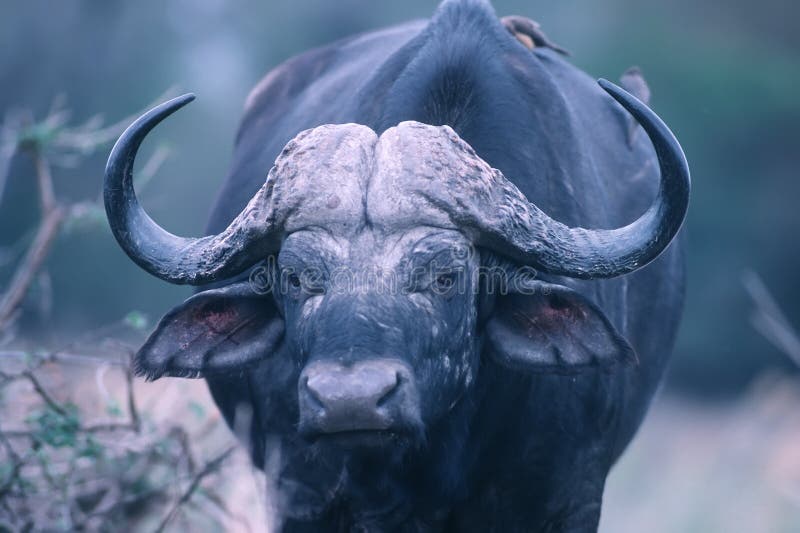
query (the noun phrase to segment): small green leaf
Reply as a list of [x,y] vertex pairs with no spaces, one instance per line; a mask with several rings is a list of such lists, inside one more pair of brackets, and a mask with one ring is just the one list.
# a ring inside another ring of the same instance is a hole
[[63,234],[68,236],[76,233],[91,231],[107,227],[107,218],[104,210],[99,204],[86,202],[74,206],[70,209],[69,213],[62,226],[62,230]]
[[131,311],[125,316],[124,320],[125,324],[135,330],[140,331],[145,330],[148,326],[148,321],[146,316],[142,313],[138,311]]
[[75,447],[77,440],[77,435],[80,428],[80,421],[78,409],[74,404],[69,403],[62,406],[63,414],[48,406],[44,410],[35,412],[28,416],[26,420],[31,427],[37,439],[55,448],[68,447]]
[[108,403],[106,407],[106,413],[110,416],[120,418],[123,414],[122,410],[118,402],[112,399]]
[[195,401],[190,401],[188,405],[191,412],[199,419],[205,418],[205,409],[202,405]]
[[6,462],[2,462],[0,465],[0,485],[4,485],[7,481],[14,469],[13,464]]
[[49,144],[57,135],[59,131],[57,128],[52,128],[45,124],[35,124],[19,133],[18,142],[21,149],[39,149]]
[[78,453],[78,457],[85,457],[87,458],[98,459],[102,457],[104,452],[104,447],[91,436],[88,436],[84,444],[81,448]]

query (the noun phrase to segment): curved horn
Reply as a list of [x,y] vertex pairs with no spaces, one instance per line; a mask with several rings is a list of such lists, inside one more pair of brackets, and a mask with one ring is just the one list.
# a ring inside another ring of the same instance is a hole
[[685,156],[676,138],[660,118],[644,104],[627,92],[602,78],[598,83],[637,120],[649,136],[658,157],[661,178],[658,195],[652,205],[639,219],[624,227],[608,230],[595,230],[578,227],[571,228],[549,217],[535,205],[527,201],[520,191],[508,182],[503,187],[504,215],[499,223],[490,228],[483,227],[484,235],[489,241],[482,244],[506,254],[521,262],[535,266],[546,272],[576,278],[610,278],[634,271],[655,259],[668,245],[680,229],[688,207],[690,187],[690,175]]
[[104,200],[108,220],[117,242],[134,262],[151,274],[172,283],[198,285],[233,276],[241,272],[265,256],[272,248],[269,237],[273,231],[274,217],[269,216],[269,199],[272,188],[272,180],[268,180],[236,219],[221,234],[198,238],[184,238],[169,233],[154,222],[139,204],[134,190],[132,172],[137,151],[147,134],[164,119],[193,100],[195,95],[187,94],[161,104],[138,118],[120,137],[111,152],[105,171]]

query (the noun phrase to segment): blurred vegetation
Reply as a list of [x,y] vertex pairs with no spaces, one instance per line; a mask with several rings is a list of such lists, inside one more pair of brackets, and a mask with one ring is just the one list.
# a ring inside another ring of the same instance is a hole
[[[615,79],[632,63],[641,66],[653,90],[653,105],[680,137],[693,168],[694,192],[688,223],[690,287],[686,313],[669,379],[671,387],[707,395],[740,391],[764,367],[791,368],[787,359],[748,324],[750,302],[741,282],[744,270],[758,271],[792,323],[800,323],[800,247],[795,236],[800,232],[798,162],[800,131],[800,33],[796,31],[800,5],[778,0],[711,0],[706,2],[641,0],[568,0],[556,3],[494,0],[499,15],[521,14],[538,20],[550,37],[573,52],[573,62],[593,75]],[[243,101],[250,88],[266,71],[291,55],[346,35],[432,14],[436,1],[389,2],[302,0],[268,2],[208,0],[30,2],[0,3],[0,114],[5,124],[0,140],[7,139],[19,121],[31,123],[66,104],[76,118],[102,115],[115,122],[156,99],[166,86],[197,92],[199,101],[157,130],[144,151],[164,164],[142,195],[144,206],[164,226],[180,234],[200,235],[214,194],[223,179]],[[55,343],[138,309],[153,320],[189,293],[147,276],[126,259],[102,224],[79,225],[76,220],[55,244],[47,264],[29,292],[20,325],[41,340]],[[0,149],[0,287],[4,287],[34,234],[38,216],[33,159]],[[54,184],[58,196],[87,207],[97,198],[108,148],[81,151],[82,165],[49,142],[50,155],[58,176]],[[38,142],[55,127],[26,130]],[[83,220],[102,221],[102,211],[87,209]]]
[[[192,417],[176,416],[170,408],[187,409],[175,402],[157,405],[138,399],[130,362],[133,345],[103,339],[113,331],[106,328],[93,339],[104,347],[102,351],[76,354],[63,350],[48,353],[0,352],[0,409],[4,413],[0,427],[0,532],[35,531],[228,531],[243,519],[235,515],[218,491],[221,471],[241,473],[227,466],[235,448],[228,432],[214,433],[214,429],[224,426],[218,416],[210,416],[210,398],[197,397],[205,406],[192,401],[188,404]],[[131,324],[118,324],[112,333],[118,337]]]
[[[102,121],[94,118],[77,127],[69,125],[68,111],[55,105],[39,123],[22,114],[5,122],[1,153],[28,156],[34,163],[39,220],[32,239],[25,246],[6,287],[0,293],[0,344],[39,346],[32,350],[0,349],[0,533],[20,531],[109,531],[124,523],[127,527],[162,532],[179,517],[189,521],[184,509],[194,505],[194,497],[201,494],[208,502],[190,516],[223,527],[208,511],[231,515],[222,498],[202,483],[217,472],[234,449],[229,443],[225,451],[199,466],[190,442],[203,440],[189,435],[184,417],[164,427],[153,423],[150,411],[140,415],[134,389],[132,357],[149,324],[141,312],[130,312],[118,323],[83,334],[72,343],[46,352],[38,339],[17,338],[17,320],[25,314],[25,298],[47,279],[46,268],[55,242],[74,235],[77,226],[95,226],[103,220],[100,200],[69,201],[56,194],[51,161],[68,161],[78,167],[82,159],[118,136],[123,124],[102,127]],[[95,366],[96,399],[87,394],[87,377],[74,365]],[[112,367],[118,371],[113,389],[124,389],[124,397],[110,392],[105,376]],[[146,168],[156,171],[158,151]],[[194,409],[195,414],[203,419],[206,411]]]

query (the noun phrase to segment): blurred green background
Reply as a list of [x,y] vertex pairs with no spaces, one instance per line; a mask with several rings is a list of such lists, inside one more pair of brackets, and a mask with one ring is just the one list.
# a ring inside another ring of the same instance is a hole
[[[758,274],[794,327],[800,327],[800,98],[800,3],[786,0],[672,0],[563,0],[559,2],[494,0],[498,15],[520,14],[538,20],[551,39],[573,52],[572,62],[594,76],[615,80],[630,65],[640,65],[653,91],[652,105],[680,138],[693,170],[693,197],[686,229],[689,243],[689,285],[687,306],[666,388],[639,437],[612,476],[603,517],[606,531],[795,531],[800,521],[800,387],[792,361],[752,326],[754,304],[742,279],[749,272]],[[170,88],[197,93],[198,100],[148,137],[141,160],[167,147],[170,155],[140,195],[147,210],[162,226],[182,235],[199,235],[227,167],[244,98],[261,76],[291,55],[354,33],[431,15],[436,1],[377,2],[365,0],[224,1],[220,0],[59,1],[0,2],[0,118],[31,112],[39,120],[62,98],[77,124],[99,113],[112,123],[143,109]],[[154,279],[134,266],[116,246],[100,211],[88,215],[81,228],[69,223],[26,302],[20,338],[42,345],[54,345],[139,310],[152,322],[191,292]],[[34,165],[27,156],[11,158],[7,181],[0,180],[0,289],[4,288],[35,230],[38,218]],[[77,164],[51,153],[58,197],[71,201],[97,199],[109,145]]]
[[[625,0],[544,2],[495,0],[498,15],[521,14],[538,20],[552,39],[573,52],[573,62],[594,76],[615,79],[631,64],[641,66],[653,90],[652,105],[671,126],[683,144],[693,169],[694,189],[688,225],[690,283],[685,317],[668,384],[702,395],[739,392],[763,366],[790,368],[787,360],[749,325],[750,302],[740,279],[746,269],[760,274],[794,324],[800,323],[800,229],[798,164],[800,160],[800,4],[786,0],[723,0],[689,1]],[[292,55],[349,34],[431,15],[435,1],[376,2],[363,0],[226,1],[222,0],[52,1],[1,2],[0,8],[0,111],[25,107],[41,118],[60,94],[77,121],[100,113],[113,122],[141,109],[170,87],[197,93],[198,102],[158,129],[145,147],[170,146],[170,157],[142,195],[146,208],[163,226],[179,234],[198,235],[225,171],[242,105],[249,90],[265,72]],[[169,286],[143,273],[125,258],[106,231],[80,233],[61,239],[50,263],[52,310],[39,317],[52,334],[83,330],[138,309],[154,319],[189,292]],[[32,228],[37,216],[32,163],[20,156],[14,159],[0,210],[0,287],[7,281],[20,239]],[[101,150],[78,168],[56,169],[58,194],[67,199],[93,198],[99,193],[106,150]]]

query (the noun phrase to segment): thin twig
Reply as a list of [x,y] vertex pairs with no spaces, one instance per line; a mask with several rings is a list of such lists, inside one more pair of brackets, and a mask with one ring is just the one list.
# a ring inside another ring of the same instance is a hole
[[99,509],[90,513],[88,517],[92,517],[110,514],[120,507],[137,503],[159,494],[163,493],[177,482],[179,483],[195,479],[194,476],[180,476],[176,479],[171,479],[167,481],[150,487],[135,494],[123,496],[117,500],[111,502],[106,509]]
[[[70,128],[61,127],[59,134],[52,142],[53,146],[58,149],[75,152],[82,155],[88,154],[101,146],[106,145],[116,140],[128,125],[136,119],[137,115],[131,115],[123,118],[115,123],[103,127],[99,127],[103,119],[98,114],[79,126]],[[177,87],[171,87],[145,107],[149,108],[177,94]],[[62,118],[62,114],[57,114],[57,108],[51,111],[51,115],[65,122],[68,117]]]
[[231,511],[221,496],[216,491],[208,490],[201,494],[209,501],[227,518],[237,523],[245,530],[249,532],[252,531],[250,524],[246,518],[238,514]]
[[190,439],[188,434],[184,428],[180,426],[174,426],[169,433],[170,435],[175,437],[179,444],[183,453],[183,456],[186,461],[187,469],[190,474],[194,474],[196,470],[196,464],[193,452],[190,445]]
[[97,433],[121,431],[138,431],[135,425],[131,423],[126,423],[108,422],[106,423],[97,423],[80,427],[79,431],[91,433]]
[[[108,423],[96,423],[77,427],[75,431],[78,433],[110,433],[122,431],[136,431],[136,427],[130,423],[106,422]],[[7,438],[20,439],[37,439],[36,432],[17,428],[11,428],[4,432]]]
[[35,390],[50,408],[65,418],[69,416],[65,409],[58,404],[46,390],[31,371],[26,371],[22,374],[31,382]]
[[48,214],[56,208],[56,202],[53,181],[50,166],[47,160],[41,153],[41,148],[35,148],[33,152],[33,156],[36,169],[37,180],[39,191],[40,207],[42,214]]
[[139,172],[136,184],[136,190],[140,196],[147,186],[156,175],[159,169],[170,155],[170,149],[163,146],[158,146],[151,156]]
[[162,533],[178,512],[183,504],[189,501],[205,477],[215,472],[220,466],[234,450],[234,447],[230,447],[215,458],[210,461],[198,472],[182,495],[174,504],[162,521],[156,530],[156,533]]
[[133,365],[129,364],[125,371],[127,390],[127,399],[129,418],[131,422],[134,432],[139,433],[141,432],[141,419],[139,415],[136,403],[134,389],[134,376]]
[[760,276],[754,272],[748,271],[743,274],[743,285],[753,300],[755,307],[750,318],[753,327],[777,348],[781,351],[795,364],[800,368],[800,336],[791,325]]
[[[43,364],[54,362],[58,362],[79,363],[89,365],[95,365],[101,363],[119,367],[128,367],[122,360],[117,361],[104,359],[103,356],[98,356],[69,352],[59,351],[61,350],[48,353],[42,356],[37,361]],[[23,359],[30,356],[29,352],[22,350],[0,350],[0,359],[5,358],[18,358]]]
[[24,465],[24,462],[16,452],[4,432],[0,428],[0,441],[5,449],[7,454],[13,465],[9,476],[0,487],[0,500],[10,491],[17,479],[21,470]]
[[12,160],[17,152],[18,148],[17,135],[21,120],[18,116],[13,116],[12,113],[6,113],[3,124],[0,127],[0,204],[2,202],[5,191]]
[[47,255],[63,219],[64,211],[60,208],[56,208],[43,219],[36,236],[23,261],[16,271],[7,291],[0,301],[0,329],[5,328],[14,316]]

